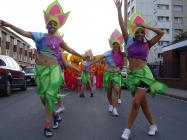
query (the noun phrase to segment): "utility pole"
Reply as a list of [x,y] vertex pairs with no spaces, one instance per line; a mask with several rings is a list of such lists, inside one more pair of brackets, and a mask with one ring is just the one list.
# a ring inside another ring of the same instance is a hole
[[127,1],[129,0],[124,0],[124,19],[126,29],[127,27],[127,18],[128,20],[127,14],[128,8]]

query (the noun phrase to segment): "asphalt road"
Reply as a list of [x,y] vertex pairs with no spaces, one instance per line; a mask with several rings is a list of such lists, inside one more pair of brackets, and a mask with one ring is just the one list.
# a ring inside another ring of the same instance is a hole
[[[118,106],[119,117],[113,117],[108,111],[108,107],[106,98],[105,93],[101,90],[95,90],[95,94],[94,98],[90,98],[88,93],[86,94],[86,98],[80,98],[76,92],[67,91],[71,94],[65,98],[65,111],[62,115],[63,119],[59,129],[54,131],[54,136],[51,138],[45,138],[43,135],[43,121],[44,115],[42,106],[38,97],[35,93],[35,87],[29,87],[27,91],[23,92],[15,91],[14,94],[8,97],[0,97],[0,140],[43,140],[47,139],[56,140],[120,140],[120,137],[127,123],[128,116],[130,111],[132,99],[130,93],[125,90],[122,91],[122,99],[123,103]],[[158,135],[151,137],[147,135],[147,130],[149,125],[144,116],[141,110],[132,128],[132,134],[130,140],[187,140],[187,102],[176,99],[169,97],[159,95],[154,98],[148,95],[149,101],[153,115],[157,123],[159,130]]]

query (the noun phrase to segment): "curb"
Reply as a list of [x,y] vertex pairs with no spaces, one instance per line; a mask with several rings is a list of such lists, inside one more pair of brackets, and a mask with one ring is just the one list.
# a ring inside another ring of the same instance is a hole
[[170,97],[181,100],[186,101],[187,101],[187,97],[184,97],[171,94],[166,93],[162,94],[159,93],[159,95],[167,96]]

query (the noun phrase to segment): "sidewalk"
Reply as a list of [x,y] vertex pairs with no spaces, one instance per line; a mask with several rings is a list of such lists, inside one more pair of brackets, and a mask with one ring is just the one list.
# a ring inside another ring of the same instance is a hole
[[164,95],[172,97],[183,100],[187,101],[187,90],[178,89],[174,88],[168,88],[165,94],[161,94]]

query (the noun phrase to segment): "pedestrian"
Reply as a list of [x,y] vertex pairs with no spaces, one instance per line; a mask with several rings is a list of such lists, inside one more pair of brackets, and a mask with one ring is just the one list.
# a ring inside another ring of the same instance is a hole
[[[157,126],[152,116],[148,102],[146,93],[149,89],[153,96],[158,92],[164,92],[164,91],[167,87],[167,86],[155,80],[151,72],[151,71],[147,65],[147,59],[148,53],[150,48],[158,42],[164,34],[162,30],[151,27],[147,25],[143,22],[136,22],[136,19],[141,17],[134,18],[134,21],[130,21],[133,23],[130,29],[135,29],[129,32],[133,34],[132,35],[128,34],[122,17],[121,8],[122,4],[122,0],[114,0],[118,13],[118,18],[120,27],[122,31],[124,39],[126,43],[125,48],[127,53],[127,57],[129,62],[129,70],[127,78],[127,82],[128,88],[134,97],[130,114],[128,120],[127,128],[124,131],[121,137],[123,139],[128,140],[131,133],[131,128],[133,123],[138,115],[139,109],[141,107],[146,118],[150,124],[150,126],[148,132],[149,135],[155,135],[158,130]],[[156,35],[151,39],[149,40],[145,39],[145,29],[153,31]],[[143,21],[143,18],[140,20],[139,21]]]
[[85,61],[83,61],[82,66],[81,80],[81,84],[80,97],[83,98],[85,97],[84,93],[83,93],[85,89],[88,89],[90,92],[90,97],[93,97],[93,93],[91,79],[91,75],[92,69],[91,71],[91,66],[90,64],[93,57],[92,51],[90,50],[89,50],[85,52]]
[[[119,114],[117,110],[117,105],[121,89],[122,81],[121,69],[123,68],[125,60],[125,56],[124,52],[122,52],[123,37],[121,33],[116,29],[113,32],[110,37],[109,42],[111,48],[112,49],[107,51],[102,55],[101,55],[97,58],[90,64],[96,63],[105,59],[105,69],[103,82],[103,86],[105,90],[107,93],[107,98],[109,103],[109,107],[108,111],[112,113],[113,115],[117,117]],[[114,94],[111,92],[114,91]]]
[[51,128],[52,122],[52,115],[55,122],[54,127],[55,128],[59,126],[56,123],[58,118],[59,117],[54,114],[55,109],[55,105],[57,100],[58,91],[61,85],[63,80],[61,67],[60,65],[70,66],[64,59],[61,55],[61,48],[62,48],[67,51],[78,56],[82,57],[81,55],[66,45],[66,44],[63,40],[58,34],[58,29],[63,26],[69,14],[69,11],[68,13],[64,13],[59,3],[55,0],[54,2],[49,5],[46,11],[44,11],[44,14],[46,26],[48,33],[34,32],[29,32],[15,26],[5,21],[1,20],[0,21],[0,26],[4,26],[10,28],[19,34],[23,36],[31,39],[35,42],[37,50],[37,56],[35,70],[35,79],[37,86],[37,93],[40,97],[42,104],[43,102],[45,112],[44,133],[45,136],[48,137],[52,136],[52,132]]

